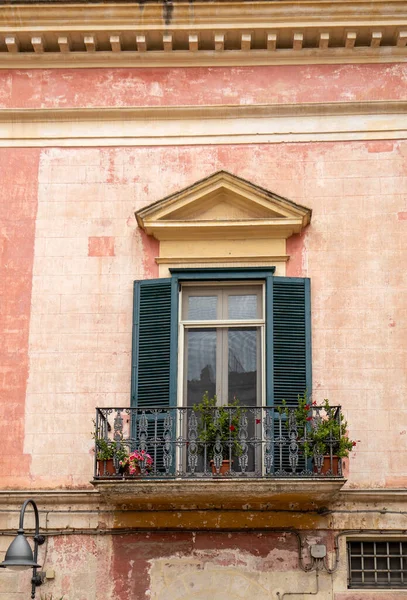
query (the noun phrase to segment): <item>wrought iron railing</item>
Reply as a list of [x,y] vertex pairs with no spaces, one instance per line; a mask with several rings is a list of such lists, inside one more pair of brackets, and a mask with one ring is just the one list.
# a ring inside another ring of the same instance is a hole
[[95,479],[152,479],[241,477],[256,478],[313,478],[342,477],[342,459],[338,454],[341,432],[341,407],[331,407],[331,417],[337,424],[323,440],[314,435],[327,417],[324,407],[311,406],[305,419],[298,417],[297,407],[260,407],[228,406],[211,409],[204,414],[193,408],[170,407],[128,408],[97,408],[95,424]]

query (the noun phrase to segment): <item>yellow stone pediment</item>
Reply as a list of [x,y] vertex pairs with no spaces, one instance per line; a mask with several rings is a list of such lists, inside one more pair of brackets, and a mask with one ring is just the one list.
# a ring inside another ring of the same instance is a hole
[[170,267],[251,266],[275,266],[277,275],[285,275],[285,264],[289,257],[286,253],[286,239],[292,235],[300,232],[310,222],[311,210],[225,171],[220,171],[188,187],[138,211],[136,215],[139,226],[148,234],[160,241],[159,255],[156,259],[161,277],[168,276]]
[[247,239],[247,237],[286,239],[295,233],[299,233],[310,221],[311,210],[225,171],[220,171],[137,212],[136,215],[139,226],[158,240],[229,239]]

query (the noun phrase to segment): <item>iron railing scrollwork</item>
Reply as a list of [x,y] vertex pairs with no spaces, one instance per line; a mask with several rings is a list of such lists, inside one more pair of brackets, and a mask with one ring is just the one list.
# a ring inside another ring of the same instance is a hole
[[[324,417],[323,407],[312,406],[306,424],[297,422],[296,407],[274,407],[229,406],[223,408],[229,411],[229,423],[238,423],[230,426],[229,435],[220,424],[219,408],[214,407],[212,417],[214,437],[209,439],[200,414],[193,407],[107,408],[97,408],[95,424],[95,479],[152,478],[162,479],[185,478],[215,478],[220,476],[223,461],[229,460],[228,470],[221,477],[264,478],[315,478],[342,477],[342,460],[335,455],[339,442],[331,433],[324,441],[325,452],[321,454],[321,444],[314,443],[312,433]],[[114,474],[109,474],[104,464],[97,461],[98,442],[101,439],[113,445]],[[139,460],[139,472],[135,477],[123,469],[117,455],[123,456],[123,450],[126,455],[138,450],[144,458]],[[341,423],[341,407],[333,407],[335,418]],[[146,456],[151,457],[150,464]]]

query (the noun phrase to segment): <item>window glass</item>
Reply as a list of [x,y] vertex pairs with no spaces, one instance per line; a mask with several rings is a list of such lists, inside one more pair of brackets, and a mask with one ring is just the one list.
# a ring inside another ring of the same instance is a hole
[[216,393],[216,357],[217,335],[216,329],[192,329],[186,331],[187,369],[187,395],[188,405],[193,405],[201,401],[206,390],[212,398]]
[[[262,313],[263,284],[250,282],[246,285],[237,285],[231,282],[217,286],[207,285],[182,286],[182,324],[184,335],[184,351],[183,355],[184,375],[183,402],[188,406],[201,402],[204,392],[208,392],[210,398],[216,395],[218,404],[225,405],[237,398],[242,406],[256,406],[262,403],[261,370],[263,346],[264,326],[251,323],[261,319]],[[214,321],[215,328],[207,321]],[[206,322],[210,327],[205,327]]]
[[230,402],[237,398],[240,404],[246,406],[256,406],[257,386],[259,341],[258,328],[234,328],[228,330],[228,398]]
[[248,295],[228,295],[228,319],[233,320],[240,320],[257,319],[258,317],[257,295]]
[[217,308],[218,296],[195,296],[189,295],[188,299],[187,320],[217,320]]

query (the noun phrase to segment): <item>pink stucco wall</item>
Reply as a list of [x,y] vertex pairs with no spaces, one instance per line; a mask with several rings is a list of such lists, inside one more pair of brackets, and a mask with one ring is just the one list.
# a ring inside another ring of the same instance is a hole
[[406,99],[407,72],[403,63],[397,64],[279,66],[245,67],[119,69],[13,70],[0,72],[0,107],[16,108],[53,107],[154,106],[181,105],[294,103]]
[[[406,142],[343,143],[191,147],[176,148],[86,149],[42,149],[40,158],[29,357],[30,373],[26,403],[25,452],[32,457],[31,468],[25,467],[25,486],[87,486],[92,470],[91,435],[93,410],[96,405],[127,405],[129,401],[132,305],[132,280],[157,275],[157,243],[138,231],[133,211],[222,168],[313,209],[312,223],[302,236],[292,238],[288,245],[291,258],[287,266],[287,275],[312,277],[312,293],[314,398],[319,401],[325,397],[344,406],[353,438],[361,441],[351,459],[349,486],[406,485],[407,465],[400,450],[407,441],[407,412],[403,404],[407,388],[403,289],[407,286],[403,258],[407,221],[399,217],[405,212]],[[39,425],[42,436],[34,436]],[[377,461],[377,447],[382,449]]]
[[[313,209],[312,223],[302,235],[289,239],[287,275],[312,277],[314,396],[319,401],[325,397],[344,406],[352,436],[361,441],[350,460],[349,486],[404,486],[407,482],[406,444],[407,412],[403,403],[407,391],[405,303],[403,297],[407,284],[403,259],[406,234],[407,141],[346,142],[178,147],[8,149],[2,150],[3,194],[16,201],[7,206],[7,226],[21,233],[27,263],[14,267],[24,275],[24,291],[14,283],[4,290],[11,304],[21,298],[30,299],[31,309],[24,304],[24,336],[20,348],[28,363],[21,362],[17,422],[12,411],[3,420],[5,445],[16,445],[24,454],[16,477],[9,462],[3,469],[5,487],[87,487],[92,473],[92,420],[95,405],[126,405],[129,401],[132,301],[132,280],[157,275],[157,243],[138,230],[133,212],[222,168]],[[396,99],[405,96],[406,68],[396,65],[158,69],[1,71],[0,106],[13,107],[290,102]],[[20,196],[30,204],[23,219],[19,208]],[[20,165],[24,165],[24,178],[15,176]]]
[[5,477],[10,485],[26,485],[30,467],[30,456],[23,453],[25,425],[25,402],[29,364],[28,351],[28,343],[31,307],[32,272],[33,268],[35,235],[35,224],[38,194],[38,168],[40,151],[35,149],[0,149],[0,345],[0,403],[2,410],[0,424],[1,453],[0,460],[0,478]]

